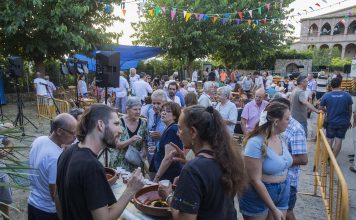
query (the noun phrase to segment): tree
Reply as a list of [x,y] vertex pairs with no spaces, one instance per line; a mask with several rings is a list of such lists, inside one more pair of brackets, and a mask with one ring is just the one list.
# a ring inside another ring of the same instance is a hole
[[19,55],[28,60],[34,61],[36,70],[44,71],[44,61],[48,58],[61,58],[65,55],[80,51],[87,51],[95,48],[105,43],[109,43],[113,38],[117,38],[118,34],[106,32],[106,28],[114,23],[114,21],[121,19],[113,15],[113,4],[120,3],[121,0],[86,0],[82,1],[76,0],[59,0],[55,1],[45,0],[0,0],[0,42],[1,52],[4,56],[13,55]]
[[[135,43],[161,47],[167,51],[168,56],[176,58],[184,62],[190,73],[192,69],[191,64],[197,58],[203,58],[213,54],[215,59],[221,59],[225,65],[231,66],[243,59],[254,59],[269,50],[274,50],[281,44],[287,30],[282,23],[283,15],[284,11],[280,11],[280,5],[270,5],[270,9],[268,12],[265,4],[269,1],[262,1],[258,2],[245,0],[241,1],[215,0],[203,0],[193,1],[184,0],[174,3],[167,0],[151,0],[146,5],[146,13],[143,21],[137,24],[133,25],[136,31],[135,37],[139,40]],[[203,13],[208,15],[207,21],[197,21],[194,14],[187,20],[183,16],[183,8],[188,13]],[[244,15],[240,25],[235,24],[240,17],[236,12],[242,11],[248,8],[256,9],[261,6],[261,14],[256,10],[254,10],[252,19],[247,11],[243,11]],[[172,22],[170,10],[174,10],[171,8],[176,8],[176,16]],[[271,19],[262,27],[263,20],[265,15]],[[288,5],[292,0],[284,1],[282,8]],[[167,9],[165,13],[159,8],[163,6]],[[155,13],[157,8],[159,13],[156,17]],[[251,25],[248,24],[248,19],[251,19]],[[273,24],[270,23],[273,17]],[[214,15],[219,12],[218,16]]]

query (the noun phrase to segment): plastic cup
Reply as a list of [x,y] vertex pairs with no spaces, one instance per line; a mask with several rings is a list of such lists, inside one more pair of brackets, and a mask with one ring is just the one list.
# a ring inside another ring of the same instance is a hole
[[170,182],[169,180],[162,180],[158,182],[160,183],[160,184],[167,187],[169,186]]

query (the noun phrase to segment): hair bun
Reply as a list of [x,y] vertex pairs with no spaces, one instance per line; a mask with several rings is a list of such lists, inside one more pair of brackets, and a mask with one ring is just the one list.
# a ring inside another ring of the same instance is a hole
[[212,113],[214,112],[214,108],[212,106],[208,106],[206,109],[207,112]]

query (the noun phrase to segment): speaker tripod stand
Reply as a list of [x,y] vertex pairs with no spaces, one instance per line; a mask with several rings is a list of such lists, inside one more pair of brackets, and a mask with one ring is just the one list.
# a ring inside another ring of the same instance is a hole
[[[23,112],[24,104],[21,96],[19,90],[18,80],[16,76],[15,81],[15,86],[17,97],[17,106],[18,112],[16,118],[14,122],[14,126],[17,127],[18,123],[22,132],[22,136],[25,136],[25,133],[24,126],[28,124],[29,123],[36,129],[38,129],[31,120],[26,117]],[[24,124],[24,120],[27,120],[27,123]]]

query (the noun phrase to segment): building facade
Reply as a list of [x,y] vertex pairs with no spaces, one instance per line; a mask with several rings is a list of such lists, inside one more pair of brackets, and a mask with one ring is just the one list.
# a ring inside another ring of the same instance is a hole
[[301,50],[305,50],[311,48],[336,48],[340,51],[340,56],[342,59],[346,57],[356,57],[356,13],[352,11],[355,10],[355,6],[340,10],[315,17],[307,18],[301,20],[301,33],[299,42],[294,43],[291,47],[292,49]]

